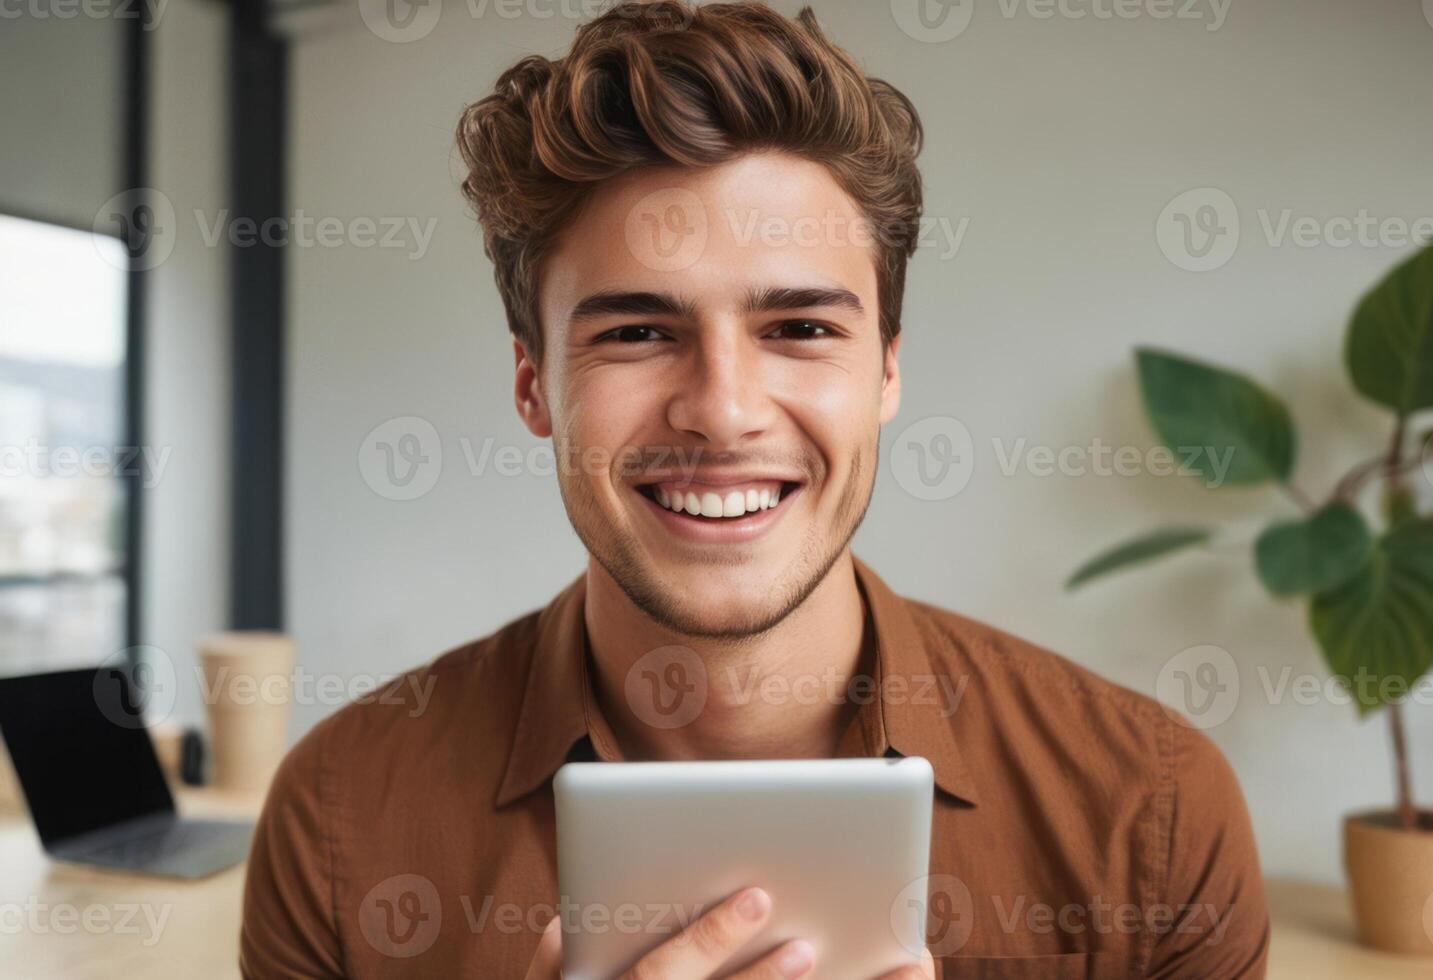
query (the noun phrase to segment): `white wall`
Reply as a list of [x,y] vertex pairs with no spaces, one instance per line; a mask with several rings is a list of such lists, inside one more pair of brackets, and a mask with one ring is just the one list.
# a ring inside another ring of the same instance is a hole
[[[195,671],[196,639],[227,625],[229,564],[230,342],[229,253],[222,237],[211,246],[203,230],[211,227],[228,199],[228,44],[226,7],[207,0],[168,0],[153,36],[149,183],[174,207],[172,253],[149,273],[146,408],[146,439],[158,452],[168,453],[166,468],[146,499],[144,517],[142,642],[162,649],[174,665],[179,682],[171,716],[180,723],[203,724],[204,709]],[[154,703],[168,709],[167,698]]]
[[[1270,603],[1254,579],[1243,545],[1066,596],[1061,581],[1088,554],[1138,529],[1176,520],[1230,520],[1247,537],[1262,519],[1291,512],[1270,490],[1209,492],[1173,478],[1004,475],[1000,458],[1030,446],[1152,445],[1136,400],[1130,348],[1155,343],[1246,368],[1286,396],[1304,433],[1297,480],[1316,491],[1384,440],[1388,421],[1353,397],[1340,373],[1340,337],[1355,297],[1407,249],[1270,244],[1258,213],[1412,219],[1433,214],[1426,94],[1433,85],[1433,28],[1413,2],[1236,1],[1216,31],[1208,2],[1195,4],[1205,20],[1036,18],[1024,4],[979,2],[967,30],[945,43],[921,43],[899,30],[889,2],[817,2],[828,32],[915,99],[927,125],[927,214],[967,232],[953,259],[938,241],[915,258],[906,298],[905,404],[884,445],[908,423],[932,414],[957,417],[974,437],[973,477],[962,493],[941,503],[913,500],[885,469],[856,548],[896,589],[1005,626],[1147,693],[1170,656],[1199,643],[1226,647],[1241,664],[1242,695],[1232,718],[1211,731],[1243,778],[1266,865],[1274,873],[1337,878],[1340,813],[1391,798],[1383,726],[1358,723],[1347,705],[1270,703],[1257,670],[1324,673],[1297,606]],[[360,26],[303,42],[295,53],[292,204],[313,216],[437,219],[432,244],[419,261],[396,249],[307,247],[291,250],[288,602],[306,670],[349,677],[401,670],[541,604],[581,569],[582,556],[551,478],[471,473],[461,441],[533,447],[511,410],[509,345],[490,270],[450,172],[451,131],[460,109],[522,53],[560,54],[576,22],[562,16],[499,17],[500,4],[450,2],[438,27],[420,41],[388,44]],[[1200,274],[1175,267],[1156,245],[1156,217],[1177,193],[1205,185],[1228,192],[1243,224],[1239,247],[1226,266]],[[431,492],[414,501],[385,500],[359,474],[358,448],[375,425],[406,415],[428,420],[441,440],[441,475]],[[1417,784],[1433,800],[1433,708],[1410,712]],[[333,706],[300,706],[296,727],[304,729]],[[531,0],[523,9],[539,14],[582,6]]]

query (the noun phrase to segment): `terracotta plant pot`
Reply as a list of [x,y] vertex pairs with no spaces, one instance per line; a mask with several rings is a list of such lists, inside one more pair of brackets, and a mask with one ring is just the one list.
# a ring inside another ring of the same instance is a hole
[[1355,918],[1361,940],[1373,947],[1390,952],[1433,956],[1433,811],[1420,812],[1417,831],[1402,830],[1396,812],[1372,811],[1348,815],[1344,823],[1344,865],[1350,883]]

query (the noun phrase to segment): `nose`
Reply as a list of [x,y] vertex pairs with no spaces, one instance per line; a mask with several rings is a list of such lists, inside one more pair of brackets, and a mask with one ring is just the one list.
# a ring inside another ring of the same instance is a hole
[[737,325],[716,330],[705,330],[685,361],[667,410],[669,424],[677,431],[698,437],[706,444],[717,449],[732,448],[770,428],[774,408],[761,372],[759,341],[746,335],[746,331]]

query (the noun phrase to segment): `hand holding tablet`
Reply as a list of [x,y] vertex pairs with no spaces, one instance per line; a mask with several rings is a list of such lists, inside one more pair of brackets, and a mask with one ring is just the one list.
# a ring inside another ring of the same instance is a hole
[[818,977],[843,980],[935,976],[923,943],[933,786],[931,768],[923,758],[782,761],[570,764],[555,777],[561,927],[549,929],[529,977],[547,979],[560,949],[561,975],[568,980],[610,980],[617,977]]
[[[720,975],[735,980],[760,980],[766,978],[795,978],[810,975],[816,965],[814,948],[806,940],[790,940],[752,964],[734,973],[720,973],[733,955],[766,925],[773,910],[770,898],[761,888],[747,888],[725,900],[679,934],[657,947],[621,976],[626,980],[642,978],[670,978],[674,980],[703,980]],[[542,937],[537,955],[526,976],[527,980],[560,980],[562,973],[561,917],[554,917]],[[934,961],[926,950],[918,964],[908,964],[882,975],[878,980],[936,980]]]

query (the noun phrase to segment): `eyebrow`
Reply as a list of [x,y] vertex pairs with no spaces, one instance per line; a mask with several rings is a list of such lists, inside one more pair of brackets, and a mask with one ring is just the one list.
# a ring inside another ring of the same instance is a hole
[[[575,305],[569,319],[575,321],[613,315],[654,316],[695,319],[697,305],[690,300],[663,293],[644,291],[604,290],[585,297]],[[796,309],[831,307],[844,309],[857,314],[864,314],[864,307],[857,295],[849,290],[837,287],[766,287],[748,291],[740,311],[747,314]]]
[[659,316],[677,317],[690,319],[696,316],[696,308],[694,302],[663,293],[608,290],[589,295],[577,303],[570,315],[571,321],[577,321],[611,315]]
[[856,314],[864,314],[864,307],[856,294],[844,288],[824,287],[767,287],[749,292],[743,305],[742,313],[756,313],[795,309],[828,307],[841,308]]

